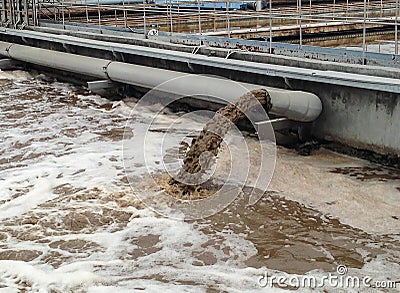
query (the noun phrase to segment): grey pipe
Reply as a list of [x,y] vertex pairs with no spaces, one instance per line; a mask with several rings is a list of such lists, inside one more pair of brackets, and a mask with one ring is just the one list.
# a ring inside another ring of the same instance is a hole
[[71,72],[78,73],[98,78],[107,79],[106,69],[108,64],[110,61],[94,58],[90,58],[83,56],[58,52],[26,46],[3,42],[0,42],[0,54],[7,57],[29,63]]
[[271,98],[272,107],[271,112],[296,121],[307,122],[313,121],[321,114],[322,106],[320,99],[314,94],[301,91],[286,90],[245,83],[239,83],[243,88],[243,92],[238,91],[237,87],[232,87],[232,81],[215,77],[190,74],[167,70],[112,61],[96,58],[49,50],[37,48],[4,42],[0,42],[0,55],[17,60],[56,69],[114,81],[151,89],[157,87],[165,92],[187,96],[192,96],[213,101],[213,97],[219,97],[224,100],[233,101],[246,91],[261,88],[267,90]]

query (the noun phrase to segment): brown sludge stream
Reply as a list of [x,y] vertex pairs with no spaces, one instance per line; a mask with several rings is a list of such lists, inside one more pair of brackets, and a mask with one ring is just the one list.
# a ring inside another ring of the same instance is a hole
[[175,178],[169,177],[165,177],[159,180],[159,184],[163,187],[168,194],[180,199],[197,199],[206,197],[214,193],[196,182],[201,182],[201,177],[212,167],[223,139],[233,124],[246,117],[246,113],[261,104],[267,112],[271,109],[270,97],[268,93],[265,89],[257,89],[244,94],[233,103],[226,106],[218,110],[214,116],[206,125],[198,136],[193,139],[190,148],[186,154],[183,163],[182,169]]

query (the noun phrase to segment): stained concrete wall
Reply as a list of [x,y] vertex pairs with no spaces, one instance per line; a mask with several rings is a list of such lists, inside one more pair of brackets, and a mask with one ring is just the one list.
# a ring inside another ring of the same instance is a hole
[[356,148],[366,149],[385,154],[390,153],[400,155],[400,95],[396,94],[376,91],[345,87],[335,87],[331,85],[318,84],[314,83],[303,83],[302,89],[312,91],[318,95],[322,101],[323,105],[323,111],[320,117],[313,124],[313,134],[322,139],[326,139],[332,141],[337,141]]

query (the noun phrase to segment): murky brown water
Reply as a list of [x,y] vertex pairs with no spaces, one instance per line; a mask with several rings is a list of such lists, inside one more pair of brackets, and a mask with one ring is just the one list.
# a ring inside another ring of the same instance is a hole
[[232,233],[241,234],[247,239],[254,243],[258,253],[245,261],[246,265],[257,267],[265,266],[272,269],[293,273],[304,273],[316,269],[322,269],[326,271],[334,271],[337,265],[341,264],[350,267],[362,268],[364,264],[379,254],[384,253],[385,249],[382,243],[387,241],[392,244],[394,249],[400,249],[399,243],[387,237],[376,237],[347,225],[342,224],[339,220],[327,217],[315,210],[293,201],[284,198],[275,193],[271,193],[253,206],[246,206],[246,200],[238,200],[224,212],[213,216],[209,220],[212,224],[206,228],[207,233],[215,233],[223,231],[232,231]]
[[[126,179],[121,156],[124,125],[134,102],[127,101],[113,103],[69,85],[39,81],[22,72],[0,73],[0,138],[0,290],[19,291],[88,292],[132,291],[136,290],[204,292],[211,291],[242,292],[259,289],[256,279],[266,271],[318,275],[334,271],[338,264],[346,265],[353,275],[370,275],[376,279],[397,280],[400,260],[400,215],[398,171],[374,165],[367,162],[322,150],[309,157],[302,157],[289,150],[279,147],[276,173],[269,190],[259,202],[252,206],[246,204],[250,189],[245,188],[237,200],[221,212],[206,219],[186,222],[164,218],[153,212],[136,198]],[[143,166],[136,166],[139,175],[144,172]],[[142,117],[136,117],[138,124]]]
[[344,174],[359,180],[364,181],[370,181],[372,180],[384,182],[393,181],[400,181],[400,171],[396,169],[385,168],[377,166],[372,167],[368,166],[363,166],[361,167],[346,167],[336,168],[331,171],[333,173]]

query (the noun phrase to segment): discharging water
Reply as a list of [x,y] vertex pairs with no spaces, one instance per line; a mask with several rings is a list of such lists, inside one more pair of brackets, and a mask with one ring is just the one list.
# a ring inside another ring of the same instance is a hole
[[270,103],[270,97],[266,90],[260,89],[248,92],[239,98],[233,103],[229,104],[217,111],[215,115],[205,126],[198,136],[193,139],[189,149],[184,155],[182,170],[177,174],[176,178],[170,178],[168,182],[169,186],[165,186],[166,191],[170,194],[181,199],[193,198],[192,193],[206,195],[209,193],[204,190],[205,188],[200,184],[202,175],[212,168],[224,137],[228,132],[233,124],[246,117],[246,114],[257,106],[263,104],[268,111]]
[[[25,72],[0,72],[0,145],[0,292],[161,292],[268,292],[267,288],[260,287],[259,280],[263,274],[293,276],[314,276],[320,279],[330,272],[335,273],[338,265],[346,265],[348,275],[361,277],[368,276],[377,281],[399,281],[400,261],[400,187],[398,171],[371,164],[365,161],[341,155],[322,149],[307,157],[301,157],[291,150],[279,148],[275,173],[268,192],[253,207],[246,204],[250,188],[246,188],[232,204],[219,213],[205,219],[190,221],[182,221],[165,218],[152,211],[138,200],[128,183],[122,160],[122,143],[126,121],[136,101],[131,99],[111,103],[107,100],[67,84],[44,81]],[[183,113],[163,113],[165,124]],[[258,142],[250,135],[245,136],[247,144],[255,148]],[[135,170],[139,176],[147,171],[146,166],[136,165]],[[152,138],[161,140],[165,133],[153,131]],[[221,160],[228,156],[223,147],[217,157]],[[143,111],[142,116],[135,117],[135,123],[140,123],[148,113]],[[276,289],[293,291],[294,287],[284,288],[276,283]],[[336,290],[329,286],[316,290],[323,292]],[[375,289],[371,292],[390,292],[396,289]],[[180,129],[172,129],[169,135],[174,136]],[[345,291],[360,292],[360,288]],[[300,292],[312,290],[301,287]],[[149,155],[156,150],[148,149]]]

